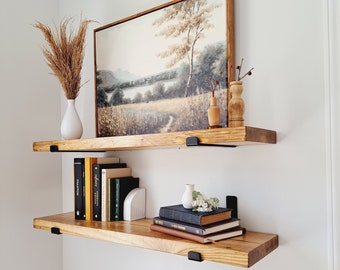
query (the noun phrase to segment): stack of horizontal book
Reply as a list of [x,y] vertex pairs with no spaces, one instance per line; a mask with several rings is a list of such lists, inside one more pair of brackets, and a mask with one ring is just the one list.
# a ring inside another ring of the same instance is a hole
[[153,224],[150,225],[151,230],[160,232],[179,237],[201,243],[209,243],[241,235],[245,233],[245,228],[241,227],[239,219],[230,217],[232,209],[220,207],[210,212],[197,212],[185,208],[180,204],[176,205],[166,206],[160,208],[159,212],[159,216],[153,218]]
[[139,187],[139,177],[132,177],[132,169],[128,167],[126,163],[120,163],[120,159],[117,157],[86,157],[82,158],[74,158],[74,189],[75,211],[75,219],[93,221],[116,221],[124,219],[123,212],[124,201],[130,191]]

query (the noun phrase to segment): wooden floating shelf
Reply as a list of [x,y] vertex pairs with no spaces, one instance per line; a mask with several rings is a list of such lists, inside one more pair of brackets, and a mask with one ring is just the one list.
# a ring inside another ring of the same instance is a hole
[[161,147],[172,147],[185,146],[187,137],[197,137],[202,144],[232,145],[236,146],[254,144],[276,144],[276,131],[244,126],[243,127],[229,128],[220,128],[201,130],[197,130],[177,132],[152,134],[106,137],[72,140],[58,140],[38,142],[33,143],[33,151],[49,152],[51,150],[51,146],[56,148],[60,151],[105,151],[143,149]]
[[105,222],[74,220],[74,213],[71,212],[34,219],[33,224],[34,228],[51,231],[52,228],[58,232],[78,236],[107,241],[115,243],[138,247],[170,253],[184,256],[188,256],[188,252],[192,251],[200,253],[202,259],[210,261],[244,267],[250,267],[278,247],[278,236],[274,234],[269,234],[254,232],[248,232],[244,235],[218,242],[225,247],[223,247],[213,244],[201,244],[180,238],[164,234],[150,230],[151,219],[144,219],[133,221],[125,221]]

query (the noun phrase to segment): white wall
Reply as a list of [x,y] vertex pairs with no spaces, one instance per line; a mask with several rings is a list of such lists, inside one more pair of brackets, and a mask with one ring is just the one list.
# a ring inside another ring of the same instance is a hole
[[340,203],[340,187],[339,183],[340,167],[340,157],[339,159],[340,147],[339,141],[340,135],[340,128],[339,124],[340,117],[340,113],[338,104],[340,104],[340,96],[338,90],[340,86],[339,68],[340,60],[339,48],[340,42],[340,23],[339,19],[340,9],[339,1],[328,0],[327,3],[328,12],[329,16],[327,21],[329,26],[328,37],[329,42],[327,44],[329,49],[327,57],[325,62],[329,64],[326,68],[326,75],[328,71],[329,78],[326,86],[329,104],[326,108],[328,113],[326,120],[326,125],[329,125],[330,134],[328,142],[330,147],[329,156],[330,164],[329,177],[329,205],[328,210],[331,216],[329,229],[331,232],[329,236],[335,240],[330,242],[334,247],[333,251],[334,257],[330,256],[330,264],[334,264],[334,269],[340,269],[340,259],[339,255],[340,249],[340,213],[339,209]]
[[56,18],[57,1],[51,0],[15,1],[1,2],[0,15],[0,72],[1,90],[0,109],[1,137],[0,141],[1,157],[0,168],[1,172],[0,183],[0,269],[13,270],[23,269],[32,270],[45,269],[60,270],[62,263],[62,241],[49,233],[32,229],[33,218],[50,214],[60,211],[62,206],[61,193],[61,159],[59,155],[45,154],[37,154],[32,151],[32,141],[46,140],[59,137],[60,115],[60,89],[55,79],[50,75],[40,50],[43,40],[39,32],[33,29],[32,24],[37,20],[49,22]]
[[[305,0],[300,1],[238,0],[236,4],[236,59],[245,58],[245,65],[255,66],[254,75],[245,79],[246,125],[278,130],[278,144],[227,149],[213,148],[152,150],[115,152],[133,168],[134,175],[141,177],[141,184],[147,188],[147,217],[156,216],[159,206],[178,202],[186,182],[196,183],[196,188],[211,196],[217,196],[223,201],[226,194],[238,195],[240,207],[239,212],[243,225],[249,230],[277,233],[280,238],[280,247],[251,269],[303,269],[314,270],[339,268],[339,262],[332,255],[339,247],[339,237],[335,228],[339,221],[334,201],[338,200],[336,191],[340,191],[336,183],[338,158],[336,136],[340,133],[335,124],[339,117],[335,104],[339,97],[335,90],[339,83],[336,73],[338,61],[330,61],[329,54],[339,58],[335,48],[340,39],[335,28],[336,10],[327,6],[335,6],[335,1]],[[132,269],[136,267],[144,269],[216,269],[237,269],[231,266],[207,262],[197,263],[189,261],[184,257],[69,236],[63,236],[63,269]],[[102,25],[125,17],[164,2],[160,0],[146,1],[119,0],[73,1],[60,0],[60,15],[78,15],[81,11],[89,19],[98,20]],[[93,137],[95,133],[94,120],[93,63],[92,34],[88,39],[88,45],[83,78],[92,80],[82,90],[77,105],[85,126],[84,137]],[[72,154],[66,154],[63,159],[63,211],[73,210],[72,177]],[[332,30],[328,33],[328,21]],[[332,103],[333,111],[328,110]],[[330,81],[329,74],[333,76]]]
[[[278,130],[278,145],[242,147],[235,149],[176,149],[115,152],[133,168],[148,191],[147,212],[149,217],[156,216],[159,206],[178,202],[185,183],[191,182],[208,195],[223,198],[227,193],[239,196],[241,222],[249,230],[277,233],[280,237],[280,247],[251,269],[283,269],[334,270],[340,267],[339,256],[340,244],[339,229],[339,160],[339,93],[340,82],[338,76],[340,57],[337,49],[340,43],[339,22],[340,7],[336,0],[268,1],[237,0],[236,5],[236,35],[237,59],[245,57],[245,64],[255,67],[254,76],[245,79],[246,125]],[[238,269],[231,266],[207,262],[197,263],[189,261],[184,257],[69,236],[56,237],[47,232],[32,229],[32,218],[61,212],[61,195],[65,212],[73,209],[72,154],[63,155],[63,189],[61,190],[60,154],[32,153],[32,142],[59,138],[60,117],[65,107],[65,100],[54,77],[49,75],[39,48],[43,42],[42,35],[31,27],[35,19],[51,23],[66,15],[77,16],[82,12],[87,17],[105,24],[165,2],[161,0],[139,1],[126,0],[104,1],[33,0],[29,1],[6,1],[0,10],[0,38],[1,42],[0,61],[1,95],[0,106],[2,159],[0,185],[0,269],[29,269],[126,269],[139,268],[158,269]],[[84,123],[84,137],[93,137],[95,133],[94,117],[93,62],[92,32],[89,32],[83,78],[90,81],[82,90],[76,104]]]

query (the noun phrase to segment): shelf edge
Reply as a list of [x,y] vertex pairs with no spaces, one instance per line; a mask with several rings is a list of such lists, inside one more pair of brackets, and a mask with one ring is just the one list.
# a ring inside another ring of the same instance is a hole
[[50,231],[52,227],[59,229],[61,233],[111,242],[126,245],[170,253],[178,255],[187,256],[189,251],[193,251],[201,253],[203,260],[204,260],[244,267],[250,267],[278,247],[278,235],[270,234],[251,232],[247,232],[246,236],[242,236],[219,241],[230,248],[224,248],[211,244],[201,244],[175,237],[151,231],[149,227],[152,221],[151,219],[147,219],[130,222],[125,221],[119,222],[93,222],[74,220],[74,213],[66,213],[34,219],[33,224],[34,228]]
[[221,128],[201,130],[197,130],[178,132],[151,134],[136,135],[109,137],[92,138],[73,140],[57,140],[34,142],[33,145],[33,151],[38,152],[49,152],[51,146],[55,146],[61,151],[104,151],[127,150],[134,150],[156,148],[182,147],[186,145],[186,138],[195,136],[198,137],[201,143],[209,144],[238,145],[238,146],[252,144],[276,144],[276,131],[244,126],[245,127],[227,128]]

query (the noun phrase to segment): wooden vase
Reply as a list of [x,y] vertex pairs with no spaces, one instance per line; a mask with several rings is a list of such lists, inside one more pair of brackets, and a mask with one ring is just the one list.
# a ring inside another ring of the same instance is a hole
[[220,127],[220,109],[218,105],[217,106],[217,101],[216,97],[211,97],[210,102],[210,106],[208,109],[207,114],[208,112],[208,117],[209,127],[211,128]]
[[234,81],[230,82],[230,88],[231,98],[228,104],[228,126],[231,127],[235,127],[244,126],[244,120],[245,104],[241,96],[243,89],[242,81]]

